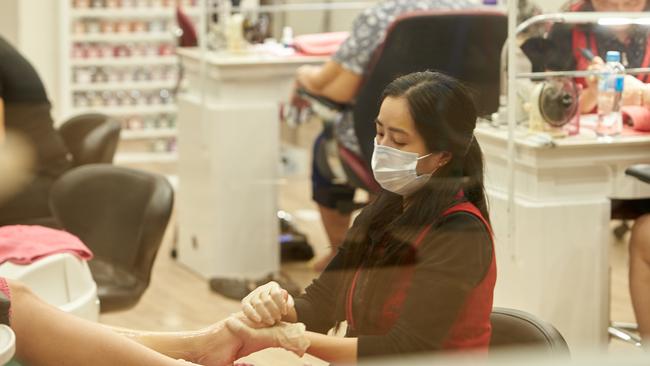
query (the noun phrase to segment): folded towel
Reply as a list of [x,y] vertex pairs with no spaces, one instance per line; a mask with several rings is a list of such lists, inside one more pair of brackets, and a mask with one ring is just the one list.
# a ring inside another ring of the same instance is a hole
[[0,227],[0,264],[9,261],[14,263],[23,265],[32,263],[42,258],[53,254],[62,253],[70,253],[84,260],[90,260],[94,254],[83,244],[79,238],[67,232],[63,231],[35,225],[10,225]]
[[310,34],[298,36],[293,39],[294,47],[297,51],[306,55],[331,55],[335,53],[341,44],[348,37],[349,33],[347,32],[332,32],[328,33]]

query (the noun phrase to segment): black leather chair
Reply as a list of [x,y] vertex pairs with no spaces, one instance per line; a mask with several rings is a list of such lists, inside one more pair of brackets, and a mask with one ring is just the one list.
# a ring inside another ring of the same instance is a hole
[[[633,220],[644,214],[650,213],[648,209],[650,206],[650,198],[643,199],[612,199],[612,219]],[[638,329],[637,323],[612,322],[608,330],[611,337],[630,343],[641,348],[641,339],[637,333]],[[650,184],[650,164],[638,164],[629,167],[625,170],[626,175],[633,177],[645,183]]]
[[102,312],[128,309],[136,304],[149,284],[153,264],[164,235],[171,214],[173,203],[173,189],[165,177],[145,172],[106,164],[83,165],[70,171],[60,178],[53,186],[50,201],[52,212],[62,228],[79,237],[93,252],[95,256],[89,263],[92,274],[97,284]]
[[114,155],[118,145],[121,126],[117,121],[112,120],[106,115],[91,113],[93,114],[84,114],[73,117],[62,124],[59,128],[59,133],[72,156],[74,166],[78,166],[86,164],[108,163],[112,163]]
[[[74,167],[86,164],[103,163],[111,163],[112,161],[118,144],[121,127],[119,123],[102,114],[83,114],[71,118],[63,123],[58,129],[59,133],[72,156],[72,162]],[[41,217],[25,218],[15,222],[7,222],[7,224],[40,225],[55,228],[60,228],[60,226],[52,216],[45,216]]]
[[[329,111],[352,110],[355,133],[360,143],[361,155],[356,154],[339,145],[337,150],[327,146],[335,136],[328,132],[326,123],[325,138],[316,149],[316,163],[322,173],[332,179],[341,177],[335,171],[343,169],[348,184],[371,192],[380,190],[371,173],[370,162],[373,150],[373,139],[376,133],[374,122],[380,107],[379,100],[382,92],[389,83],[400,76],[415,72],[429,70],[442,72],[463,81],[475,91],[475,100],[480,115],[487,115],[497,110],[500,84],[500,53],[507,36],[507,16],[499,12],[484,10],[439,11],[416,12],[404,15],[395,20],[388,30],[382,45],[376,50],[369,68],[353,105],[342,105],[320,98],[307,95],[306,99],[313,105],[320,102]],[[340,168],[331,166],[331,153],[334,149],[341,163]],[[319,113],[322,117],[331,113]]]
[[490,343],[490,350],[507,349],[522,347],[533,349],[536,351],[546,353],[552,356],[569,356],[570,352],[567,343],[563,337],[555,327],[548,323],[539,319],[531,314],[519,310],[495,307],[492,312],[490,319],[492,324],[492,337]]

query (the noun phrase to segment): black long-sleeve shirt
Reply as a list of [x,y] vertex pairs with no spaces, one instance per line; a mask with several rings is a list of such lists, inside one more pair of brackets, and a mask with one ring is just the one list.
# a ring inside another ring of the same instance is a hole
[[[398,320],[386,334],[372,335],[361,332],[353,335],[358,336],[358,357],[440,350],[468,295],[476,285],[482,281],[490,266],[492,258],[492,242],[486,227],[476,216],[463,212],[457,212],[446,217],[425,236],[418,250],[411,285]],[[344,277],[344,261],[348,248],[342,247],[325,271],[306,290],[305,294],[295,300],[298,321],[305,323],[308,330],[325,333],[338,321],[345,320],[345,314],[336,311],[337,298],[349,285],[342,283]],[[357,329],[372,327],[373,319],[357,319],[358,308],[353,307]],[[384,305],[378,301],[365,305],[373,309],[365,309],[364,313],[376,313]],[[367,282],[381,281],[382,276],[369,276]],[[369,235],[374,244],[381,238]],[[380,288],[388,290],[391,284],[386,283]]]

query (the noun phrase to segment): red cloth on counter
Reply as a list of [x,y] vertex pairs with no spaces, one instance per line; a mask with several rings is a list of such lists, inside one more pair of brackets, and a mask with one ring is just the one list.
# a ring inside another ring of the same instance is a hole
[[325,33],[303,35],[294,37],[294,48],[300,53],[307,55],[325,55],[325,56],[334,54],[349,35],[349,32],[331,32]]
[[18,264],[29,264],[47,256],[60,253],[70,253],[84,260],[90,260],[93,256],[92,252],[87,248],[79,238],[67,232],[36,225],[11,225],[0,227],[0,264],[9,261]]
[[650,132],[650,111],[647,107],[639,106],[623,106],[621,109],[623,116],[624,121],[631,120],[632,124],[634,130],[642,132]]

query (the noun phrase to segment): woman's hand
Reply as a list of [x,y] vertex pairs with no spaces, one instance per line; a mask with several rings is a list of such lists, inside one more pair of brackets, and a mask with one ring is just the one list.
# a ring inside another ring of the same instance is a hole
[[[586,87],[582,89],[579,101],[580,105],[580,113],[591,113],[595,109],[597,105],[598,89],[598,85],[599,75],[590,75],[585,78]],[[596,56],[592,61],[587,70],[603,70],[605,65],[603,61],[600,57]]]
[[[604,70],[605,66],[604,62],[601,57],[595,56],[592,60],[590,64],[587,69],[589,71],[600,71]],[[599,76],[597,75],[590,75],[586,77],[587,89],[592,89],[597,90],[598,86]]]
[[630,75],[626,75],[624,83],[624,90],[622,96],[622,105],[628,105],[650,107],[650,85],[644,83],[635,77]]
[[278,283],[272,281],[255,289],[242,300],[242,310],[246,317],[251,321],[258,324],[262,323],[267,326],[271,326],[277,323],[286,317],[290,321],[295,321],[295,314],[294,301],[292,297],[286,290],[282,289]]

